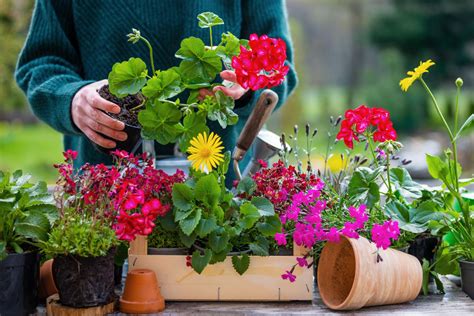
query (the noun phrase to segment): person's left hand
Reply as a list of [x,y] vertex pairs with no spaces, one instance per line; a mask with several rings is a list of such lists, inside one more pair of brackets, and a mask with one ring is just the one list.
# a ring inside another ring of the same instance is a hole
[[217,86],[212,89],[212,91],[204,88],[199,90],[199,99],[203,99],[206,95],[212,95],[218,91],[221,91],[228,96],[232,97],[235,101],[236,100],[240,99],[249,89],[244,89],[241,85],[237,83],[237,80],[235,72],[231,70],[225,70],[220,73],[222,79],[232,83],[231,87],[223,86]]

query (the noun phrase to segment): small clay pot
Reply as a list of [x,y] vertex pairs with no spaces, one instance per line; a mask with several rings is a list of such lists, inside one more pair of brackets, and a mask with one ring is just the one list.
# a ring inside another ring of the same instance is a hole
[[58,293],[58,290],[55,284],[53,276],[52,268],[54,258],[46,261],[41,265],[40,269],[39,292],[39,299],[44,300],[54,294]]
[[120,299],[120,311],[129,314],[137,314],[154,313],[163,311],[165,307],[165,303],[160,291],[155,273],[151,270],[147,269],[135,269],[128,272],[124,291],[122,296]]

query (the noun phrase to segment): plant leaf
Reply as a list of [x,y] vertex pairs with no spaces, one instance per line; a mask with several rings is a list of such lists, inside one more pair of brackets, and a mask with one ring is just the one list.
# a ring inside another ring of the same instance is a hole
[[156,100],[152,103],[148,103],[146,109],[139,112],[138,119],[142,127],[142,135],[146,138],[156,140],[159,144],[165,145],[176,140],[179,135],[179,131],[177,125],[180,121],[182,115],[177,106],[166,102]]
[[468,129],[474,120],[474,114],[471,114],[466,120],[460,128],[456,134],[454,138],[454,141],[456,141],[461,135],[464,130]]
[[379,185],[376,180],[380,174],[381,169],[372,170],[366,167],[359,167],[354,173],[349,183],[348,188],[348,195],[352,197],[350,198],[354,201],[366,204],[368,208],[372,208],[380,199]]
[[185,235],[190,236],[196,228],[199,223],[201,219],[202,214],[202,210],[198,208],[198,209],[193,210],[191,214],[185,218],[181,220],[180,219],[179,225],[181,229]]
[[180,149],[182,152],[186,152],[189,146],[191,139],[200,133],[205,132],[209,133],[209,128],[206,123],[206,116],[194,112],[184,116],[183,123],[181,127],[181,131]]
[[196,239],[196,234],[194,233],[189,236],[186,236],[180,229],[178,233],[179,234],[180,240],[185,247],[190,248],[194,243]]
[[201,39],[194,37],[190,37],[182,40],[180,49],[176,52],[175,57],[183,59],[180,64],[178,72],[185,81],[186,84],[198,84],[209,83],[213,81],[218,73],[222,70],[222,65],[221,60],[214,50],[206,50],[204,43]]
[[213,251],[217,253],[221,252],[225,249],[228,244],[229,240],[229,236],[227,232],[224,232],[220,234],[215,231],[210,234],[209,241],[209,245],[212,250]]
[[237,194],[240,194],[245,193],[249,195],[252,195],[256,188],[256,184],[254,180],[252,178],[248,177],[244,177],[244,178],[240,180],[237,186]]
[[15,224],[15,232],[18,234],[27,238],[31,238],[35,241],[47,241],[48,237],[48,233],[50,229],[50,223],[47,217],[43,214],[39,212],[28,212],[27,216],[23,219]]
[[422,197],[422,186],[419,184],[413,181],[410,175],[406,169],[397,167],[390,169],[390,180],[393,186],[394,190],[399,192],[404,198],[409,199],[411,198],[416,199]]
[[239,273],[239,275],[242,275],[248,270],[250,262],[250,258],[246,253],[239,258],[237,255],[232,256],[232,264],[237,273]]
[[200,238],[203,238],[208,235],[217,228],[216,218],[203,219],[199,222],[199,224],[197,227],[196,232]]
[[269,256],[269,244],[268,240],[264,237],[262,236],[258,236],[255,242],[249,244],[249,248],[251,249],[252,253],[258,256]]
[[192,202],[194,197],[193,190],[193,189],[186,184],[184,183],[177,183],[173,185],[172,192],[172,197],[173,205],[177,208],[182,211],[187,211],[191,209],[192,207]]
[[0,261],[1,261],[7,257],[6,248],[6,242],[4,241],[0,241]]
[[110,92],[114,95],[120,98],[138,93],[142,87],[146,84],[146,77],[148,72],[144,61],[139,58],[131,58],[127,61],[114,64],[112,70],[109,74],[108,79]]
[[191,263],[194,270],[199,274],[201,274],[201,273],[208,264],[210,261],[212,256],[212,252],[210,249],[206,249],[203,256],[200,252],[199,250],[194,251],[192,255]]
[[218,25],[222,25],[225,23],[224,22],[219,16],[212,12],[205,12],[201,13],[197,16],[198,22],[199,20],[198,24],[200,28],[207,28]]
[[240,221],[244,228],[248,229],[252,228],[255,224],[260,218],[261,216],[256,206],[249,202],[244,202],[240,207],[240,211],[241,217]]
[[155,98],[162,100],[171,98],[177,95],[183,91],[183,87],[181,85],[181,78],[179,74],[172,68],[162,71],[157,71],[155,75],[147,81],[146,86],[142,90],[143,95],[150,99]]
[[282,228],[282,225],[278,215],[273,215],[275,216],[265,218],[265,222],[258,222],[256,226],[258,230],[263,236],[268,237],[273,237],[276,233],[281,232]]
[[251,201],[251,202],[257,209],[260,215],[265,217],[267,216],[271,216],[275,215],[275,213],[273,205],[269,200],[263,197],[253,197]]
[[207,206],[212,207],[216,205],[218,201],[221,194],[221,189],[215,175],[211,173],[199,179],[196,184],[195,191],[195,196],[197,200],[202,202],[206,204]]

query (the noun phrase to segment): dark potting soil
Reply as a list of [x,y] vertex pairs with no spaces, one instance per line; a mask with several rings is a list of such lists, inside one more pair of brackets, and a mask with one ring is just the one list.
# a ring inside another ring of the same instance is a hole
[[82,257],[69,255],[67,256],[59,256],[54,259],[53,266],[53,274],[56,285],[58,289],[61,303],[66,306],[77,307],[75,308],[103,305],[110,303],[115,299],[114,288],[114,261],[115,249],[111,249],[107,255],[99,257]]
[[139,127],[138,116],[138,111],[129,111],[138,106],[143,103],[145,99],[143,95],[139,94],[134,95],[130,95],[123,98],[119,98],[111,94],[109,89],[109,85],[104,85],[97,91],[101,97],[120,106],[121,110],[120,114],[108,113],[108,115],[131,126],[135,127]]

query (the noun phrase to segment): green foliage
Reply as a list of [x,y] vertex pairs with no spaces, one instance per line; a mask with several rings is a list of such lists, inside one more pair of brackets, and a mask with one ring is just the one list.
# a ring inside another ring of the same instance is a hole
[[438,210],[441,208],[435,202],[429,201],[422,202],[418,207],[410,207],[398,201],[392,201],[386,204],[385,213],[392,219],[397,220],[401,229],[418,234],[426,231],[429,227],[430,221],[437,221],[443,218],[444,214]]
[[30,248],[39,246],[41,242],[45,242],[52,225],[58,216],[57,210],[53,202],[52,196],[48,193],[46,184],[44,182],[30,183],[31,176],[23,173],[20,169],[11,174],[0,170],[0,260],[4,259],[8,253],[14,252],[21,253],[25,250]]
[[78,213],[73,210],[68,210],[67,214],[59,219],[53,227],[47,241],[42,246],[44,251],[47,256],[55,257],[59,255],[76,255],[84,257],[96,257],[106,255],[110,248],[117,246],[119,243],[114,230],[106,224],[85,214]]
[[237,255],[232,256],[232,264],[235,270],[241,275],[242,275],[248,270],[250,263],[250,259],[248,255],[246,254],[245,254],[240,257],[236,256]]
[[147,82],[146,78],[148,73],[145,62],[139,58],[131,58],[127,61],[114,64],[112,70],[109,74],[108,79],[110,92],[120,98],[130,95],[137,94],[144,86]]
[[172,68],[164,71],[157,71],[153,77],[147,81],[146,85],[142,91],[144,96],[148,98],[155,98],[161,100],[168,99],[175,96],[181,92],[182,92],[183,88],[181,85],[181,78],[179,74]]
[[374,206],[380,199],[379,185],[378,178],[382,170],[379,168],[375,169],[371,169],[366,167],[359,167],[353,174],[350,180],[348,189],[348,193],[351,198],[354,202],[364,203],[370,208]]
[[155,100],[153,103],[149,102],[145,110],[139,112],[138,118],[143,128],[142,135],[146,138],[154,138],[161,144],[167,144],[176,141],[179,135],[178,125],[182,115],[181,111],[174,105],[169,103],[158,100]]
[[[196,251],[193,255],[192,266],[199,274],[207,264],[212,264],[223,261],[230,252],[245,253],[250,252],[256,255],[264,256],[269,254],[270,244],[273,240],[274,233],[281,232],[282,225],[270,201],[261,197],[255,197],[250,200],[238,198],[224,186],[226,168],[217,168],[217,170],[207,174],[199,172],[192,173],[193,178],[187,182],[175,184],[172,191],[174,221],[177,225],[182,243],[187,247],[194,245],[203,251]],[[233,259],[236,271],[240,274],[244,273],[248,266],[248,259],[244,256],[240,259]],[[230,157],[230,153],[226,153],[224,163],[228,164]],[[247,187],[255,187],[254,183],[249,183],[247,179]]]
[[204,28],[209,28],[218,25],[222,25],[225,23],[224,22],[219,16],[212,12],[203,12],[198,15],[197,18],[199,22],[198,23],[199,27]]

